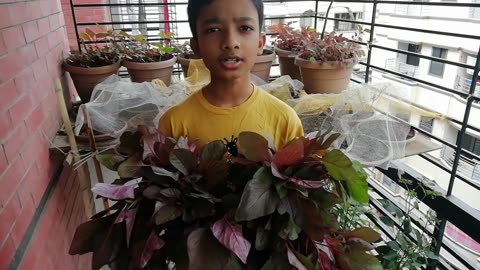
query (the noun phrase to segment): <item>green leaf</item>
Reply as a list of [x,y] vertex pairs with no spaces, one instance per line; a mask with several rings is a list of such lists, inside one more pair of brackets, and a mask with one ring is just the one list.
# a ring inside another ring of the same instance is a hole
[[345,270],[383,270],[382,266],[378,259],[373,256],[368,254],[363,251],[353,250],[349,252],[341,253],[337,256],[337,262],[339,263],[340,269]]
[[293,241],[298,239],[299,233],[302,231],[300,227],[293,221],[291,217],[290,217],[287,223],[282,226],[282,229],[278,232],[279,236],[283,239],[288,239]]
[[99,154],[94,157],[99,161],[99,162],[107,168],[113,171],[116,171],[121,162],[125,161],[125,157],[119,155],[111,154]]
[[316,202],[317,206],[320,208],[328,209],[333,207],[333,206],[342,202],[341,198],[335,194],[334,194],[323,189],[314,189],[309,192],[309,198]]
[[203,162],[213,160],[221,160],[225,153],[226,153],[226,149],[224,143],[218,139],[207,144],[202,148],[200,156],[200,160]]
[[293,252],[296,257],[307,270],[316,270],[316,268],[308,258],[302,254],[294,250],[290,250],[293,251]]
[[226,268],[226,269],[231,270],[242,270],[242,266],[236,255],[233,253],[232,253],[229,258]]
[[395,223],[391,218],[385,215],[381,215],[379,219],[386,225],[390,227],[394,227]]
[[263,266],[261,269],[262,270],[276,270],[275,266],[273,264],[272,259],[269,259]]
[[141,155],[141,153],[136,153],[128,158],[128,159],[124,161],[119,165],[117,170],[118,174],[121,178],[128,178],[137,177],[141,176],[142,167],[146,165],[142,162]]
[[272,188],[272,181],[273,177],[270,170],[265,167],[262,167],[255,173],[254,178],[247,183],[243,192],[240,203],[237,209],[235,217],[237,221],[247,221],[271,214],[275,211],[280,200],[276,192]]
[[268,142],[265,138],[260,135],[256,133],[250,132],[240,132],[238,139],[238,152],[243,155],[249,160],[257,162],[269,160],[269,155],[270,156],[268,148]]
[[269,236],[270,232],[269,231],[264,229],[265,228],[258,227],[256,232],[255,243],[255,249],[258,250],[264,250],[268,246],[269,238],[270,238]]
[[280,199],[284,199],[287,196],[288,190],[286,187],[286,182],[284,181],[276,181],[274,185],[278,195]]
[[349,194],[351,198],[360,203],[368,203],[369,199],[368,194],[368,190],[367,175],[363,168],[361,164],[357,161],[352,162],[349,158],[338,149],[335,149],[327,153],[327,155],[323,158],[323,162],[329,174],[336,180],[342,181],[346,181]]
[[360,238],[370,243],[376,242],[377,241],[381,239],[381,234],[370,228],[366,227],[361,227],[363,228],[358,228],[350,232],[344,233],[344,236],[348,238],[351,237],[355,237]]
[[187,175],[196,167],[197,163],[196,157],[193,153],[186,149],[175,149],[170,152],[169,159],[171,164],[178,170],[185,175]]
[[167,205],[160,208],[155,215],[155,223],[156,225],[160,225],[173,220],[181,216],[183,212],[182,209],[176,206],[172,205]]
[[391,249],[396,251],[400,249],[400,245],[395,241],[389,241],[388,243],[387,241],[387,246],[391,248]]

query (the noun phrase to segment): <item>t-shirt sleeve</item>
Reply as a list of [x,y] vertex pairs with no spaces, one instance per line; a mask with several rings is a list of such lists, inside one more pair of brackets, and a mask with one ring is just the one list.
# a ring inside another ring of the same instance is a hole
[[172,122],[172,115],[169,109],[167,112],[163,114],[159,121],[158,126],[158,131],[162,134],[167,137],[173,137]]

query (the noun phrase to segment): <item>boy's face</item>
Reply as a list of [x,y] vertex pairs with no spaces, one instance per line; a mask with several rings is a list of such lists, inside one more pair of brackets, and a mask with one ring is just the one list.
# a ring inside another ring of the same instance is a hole
[[203,60],[208,69],[210,70],[212,79],[227,80],[232,80],[240,78],[248,79],[249,73],[255,62],[257,55],[262,52],[265,41],[265,36],[260,33],[258,13],[255,7],[251,0],[215,0],[210,4],[205,6],[200,10],[197,22],[197,39],[192,39],[192,47]]

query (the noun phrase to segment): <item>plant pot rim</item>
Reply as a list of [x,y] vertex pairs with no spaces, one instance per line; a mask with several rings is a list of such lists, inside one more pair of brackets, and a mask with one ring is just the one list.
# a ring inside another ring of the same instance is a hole
[[269,49],[263,49],[263,53],[264,52],[266,51],[271,53],[264,55],[257,55],[255,63],[260,63],[269,62],[274,60],[276,55],[275,54],[273,50]]
[[341,61],[331,61],[321,62],[317,61],[313,62],[302,58],[300,56],[296,56],[294,64],[302,68],[315,69],[334,69],[345,68],[347,69],[352,68],[355,64],[355,58],[345,59],[347,60]]
[[277,47],[274,47],[274,50],[276,54],[280,57],[294,58],[299,54],[297,53],[292,52],[294,51],[282,49]]
[[97,74],[102,74],[109,73],[120,68],[121,64],[120,60],[115,63],[108,65],[97,67],[80,67],[69,64],[65,59],[63,62],[63,66],[64,70],[70,73],[76,73],[74,74],[80,73],[88,75]]
[[166,68],[174,65],[177,61],[177,57],[173,56],[172,58],[167,60],[155,62],[137,62],[126,60],[122,60],[122,65],[128,69],[141,70],[150,70]]

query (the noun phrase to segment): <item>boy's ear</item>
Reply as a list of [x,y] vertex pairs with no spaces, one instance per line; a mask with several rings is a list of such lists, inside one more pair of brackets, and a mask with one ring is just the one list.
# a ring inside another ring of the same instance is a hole
[[196,38],[191,38],[190,41],[190,45],[195,54],[201,58],[200,50],[199,49],[198,42]]
[[258,47],[258,53],[256,54],[261,55],[262,55],[264,46],[266,42],[266,35],[263,33],[260,34],[260,35]]

